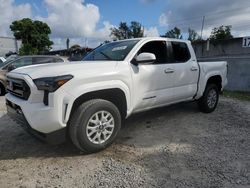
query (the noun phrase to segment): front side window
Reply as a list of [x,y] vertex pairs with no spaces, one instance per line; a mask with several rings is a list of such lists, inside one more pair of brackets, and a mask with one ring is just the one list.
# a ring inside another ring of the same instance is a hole
[[182,42],[172,42],[171,45],[172,43],[173,56],[174,62],[177,63],[182,63],[186,62],[191,58],[190,54],[189,49],[186,43]]
[[106,60],[115,61],[123,61],[132,49],[137,43],[140,40],[130,40],[126,41],[121,41],[109,43],[103,45],[95,49],[83,58],[83,61],[108,61]]
[[156,60],[154,64],[161,64],[168,63],[169,61],[167,49],[167,46],[166,41],[151,41],[153,42],[149,42],[142,46],[142,48],[138,51],[137,55],[139,55],[141,53],[152,53],[156,56]]

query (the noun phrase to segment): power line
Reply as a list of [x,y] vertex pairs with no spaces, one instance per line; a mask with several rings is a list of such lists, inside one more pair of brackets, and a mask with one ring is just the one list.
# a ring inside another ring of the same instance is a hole
[[[242,8],[237,8],[228,10],[220,11],[210,12],[209,14],[205,14],[203,15],[207,18],[206,19],[210,17],[214,17],[215,15],[227,13],[231,13],[236,11],[241,10],[244,8],[247,8],[245,7],[240,7]],[[200,20],[202,16],[198,16],[194,17],[191,17],[183,19],[175,20],[173,20],[167,23],[170,23],[168,24],[181,22],[185,21],[196,20]],[[217,15],[216,17],[218,17]]]
[[[245,8],[245,9],[245,11],[241,11],[241,14],[245,13],[249,13],[246,9],[249,9],[249,7],[239,7],[237,8],[228,10],[220,11],[211,12],[203,15],[206,17],[206,22],[220,18],[220,16],[219,15],[227,13],[225,14],[227,14],[241,10]],[[168,27],[170,25],[178,25],[187,23],[187,20],[190,23],[197,23],[201,21],[202,16],[194,16],[196,17],[191,17],[183,19],[172,20],[167,23]],[[143,24],[146,26],[158,26],[155,24]],[[231,13],[230,15],[232,15]]]
[[[221,25],[228,26],[226,25],[231,25],[232,27],[232,32],[236,32],[235,31],[239,32],[239,30],[249,30],[250,33],[250,20],[246,20],[233,24],[232,23],[230,18],[233,18],[237,16],[246,14],[250,14],[250,6],[248,7],[240,7],[228,10],[220,11],[216,11],[207,13],[202,16],[188,17],[190,18],[171,20],[171,21],[167,23],[168,28],[173,27],[179,27],[183,30],[187,30],[189,28],[193,28],[198,31],[199,24],[202,20],[201,35],[202,37],[203,35],[203,31],[206,29],[211,29],[215,27],[219,27]],[[144,26],[149,27],[157,27],[158,29],[159,25],[158,24],[154,24],[148,25],[150,24],[144,24]],[[240,14],[234,14],[240,10],[241,10]]]

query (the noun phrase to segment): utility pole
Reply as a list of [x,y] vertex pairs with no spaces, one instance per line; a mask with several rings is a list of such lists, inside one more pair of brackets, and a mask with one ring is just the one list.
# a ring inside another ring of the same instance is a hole
[[69,45],[70,41],[68,37],[66,40],[66,47],[68,51],[69,49]]
[[205,21],[205,17],[204,15],[202,21],[201,34],[201,39],[202,41],[203,33],[204,25]]

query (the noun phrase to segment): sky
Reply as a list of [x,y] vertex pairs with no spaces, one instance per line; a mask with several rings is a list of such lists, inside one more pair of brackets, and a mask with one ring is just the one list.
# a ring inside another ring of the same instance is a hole
[[70,38],[70,45],[79,44],[82,46],[94,47],[106,40],[110,40],[110,28],[118,26],[121,21],[129,23],[132,21],[139,21],[143,26],[145,36],[158,36],[164,34],[169,30],[177,26],[186,34],[189,28],[195,29],[200,35],[203,16],[205,17],[203,36],[205,40],[210,34],[212,29],[221,25],[232,25],[232,32],[235,37],[244,36],[250,36],[250,0],[169,0],[0,0],[0,36],[14,36],[8,27],[13,21],[27,17],[36,20],[40,20],[46,22],[50,27],[52,31],[50,38],[54,41],[53,49],[64,49],[66,46],[66,39]]

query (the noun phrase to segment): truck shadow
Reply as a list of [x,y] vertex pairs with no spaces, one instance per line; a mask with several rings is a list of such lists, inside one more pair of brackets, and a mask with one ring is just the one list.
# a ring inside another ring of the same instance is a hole
[[[141,113],[136,114],[131,117],[125,121],[116,141],[111,148],[107,150],[108,153],[112,152],[112,148],[118,145],[133,145],[136,147],[151,147],[159,144],[163,142],[167,142],[172,139],[164,134],[163,130],[168,131],[174,127],[167,127],[172,123],[176,124],[176,120],[181,119],[179,118],[185,114],[188,114],[188,116],[192,116],[197,113],[198,113],[198,109],[195,103],[181,103],[176,105],[161,108]],[[7,116],[9,115],[5,115],[0,118],[0,160],[5,160],[21,158],[34,157],[40,157],[44,158],[49,157],[62,157],[83,155],[69,142],[64,144],[53,146],[55,145],[50,145],[39,140],[38,140],[31,135],[27,133],[18,125]],[[178,130],[177,126],[174,130]],[[103,150],[102,154],[106,154]],[[172,133],[167,135],[173,135]],[[169,123],[169,118],[171,120]]]

